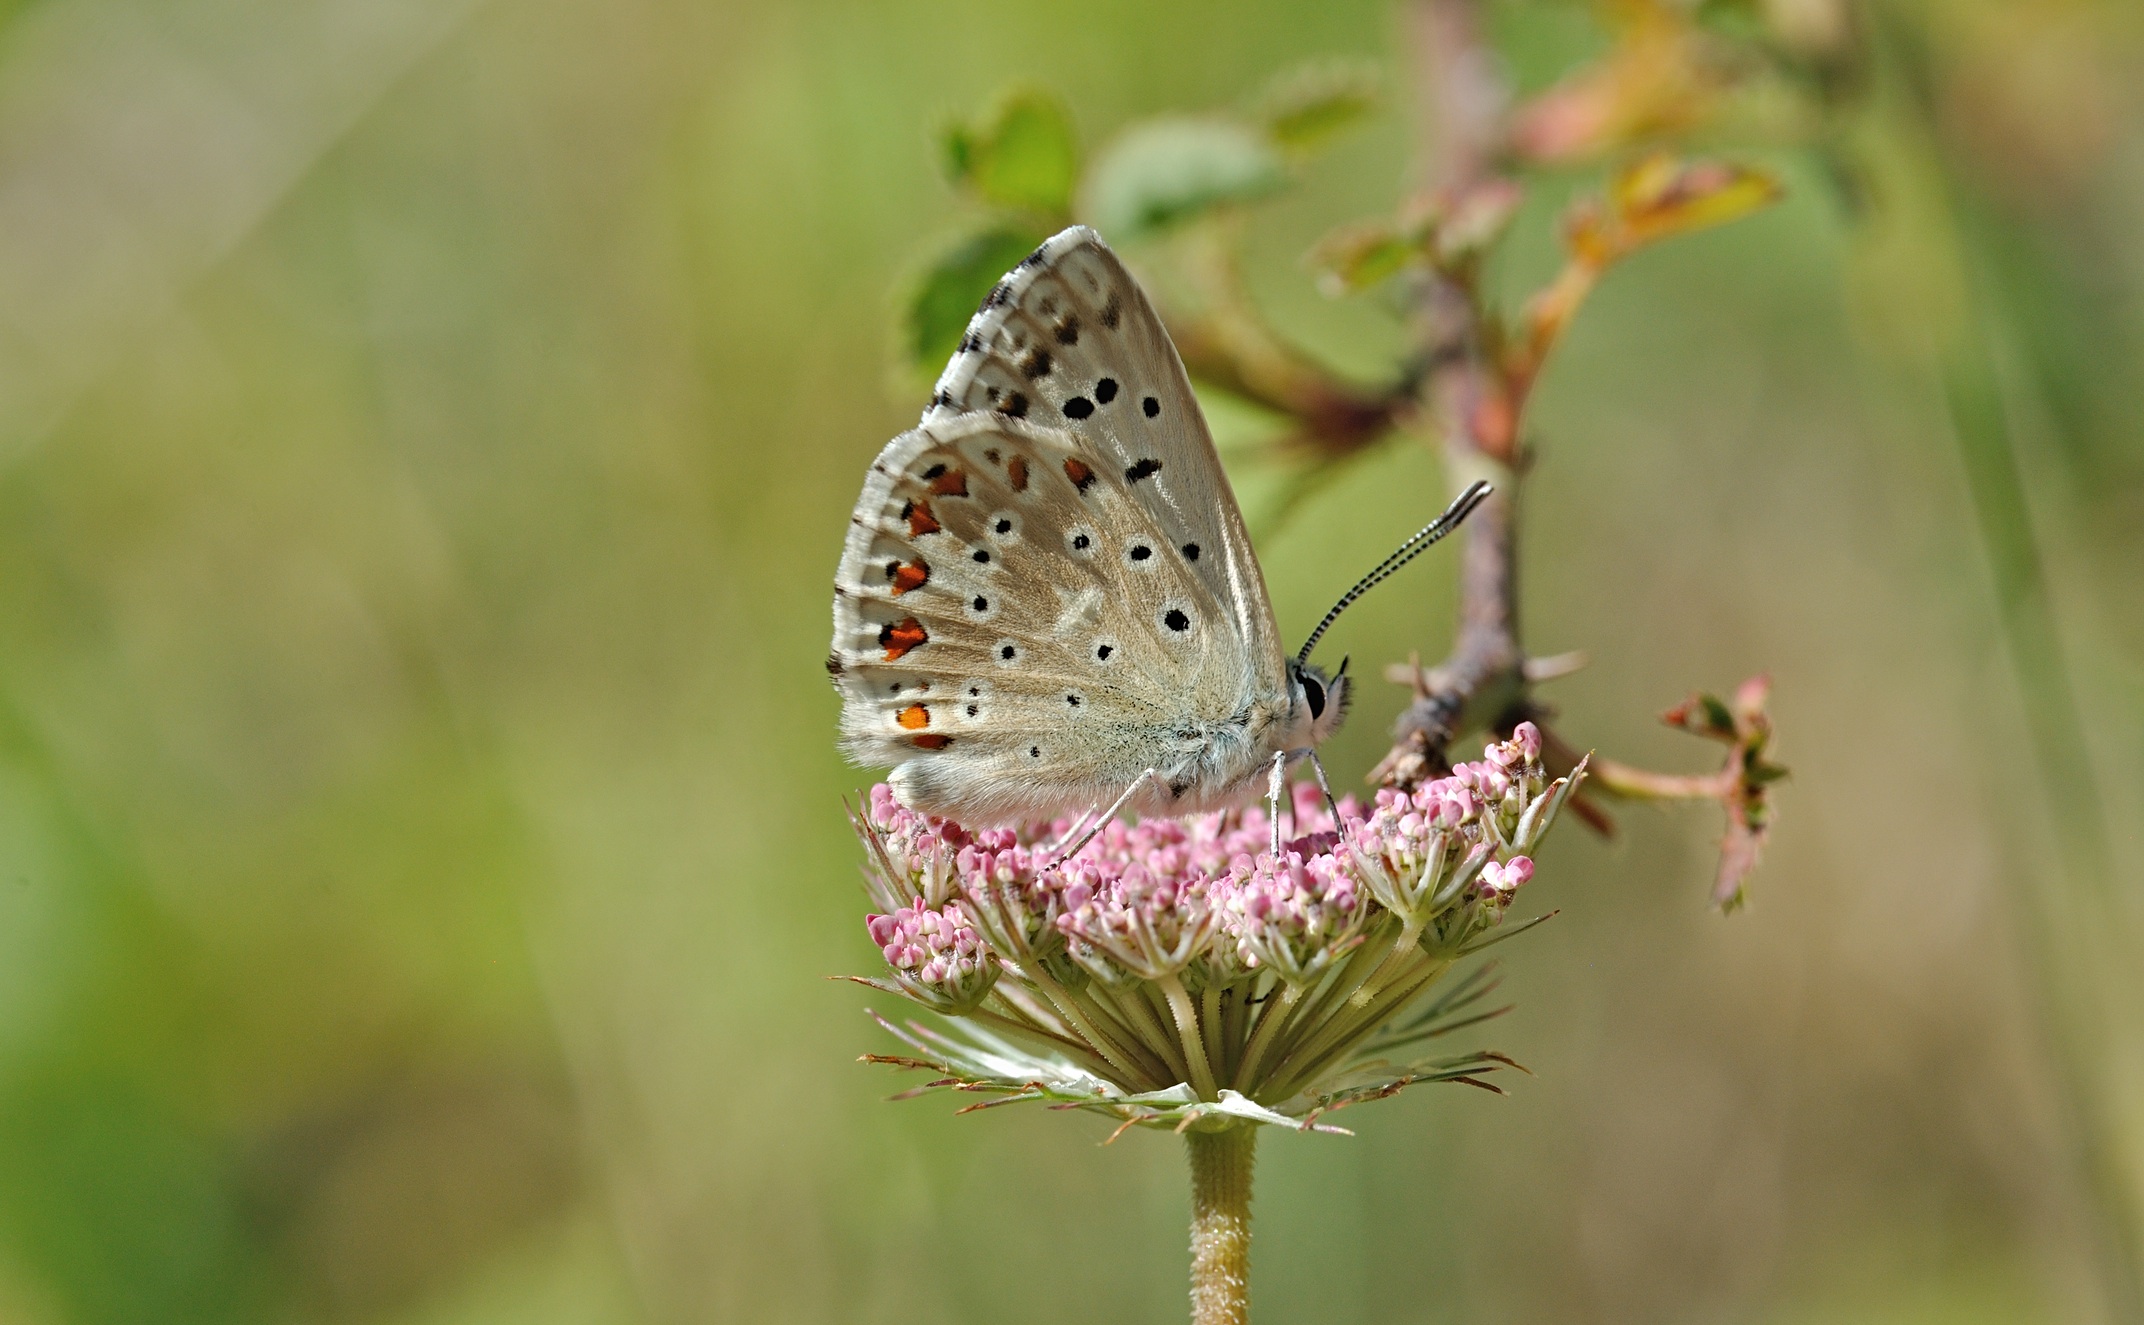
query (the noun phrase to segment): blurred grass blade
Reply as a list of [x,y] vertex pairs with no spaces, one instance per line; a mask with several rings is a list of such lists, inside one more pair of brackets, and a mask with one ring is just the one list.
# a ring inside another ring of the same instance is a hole
[[233,250],[396,80],[459,28],[472,0],[305,0],[301,3],[172,6],[142,2],[37,6],[9,24],[0,65],[0,459],[36,443],[141,329],[168,312],[192,283]]

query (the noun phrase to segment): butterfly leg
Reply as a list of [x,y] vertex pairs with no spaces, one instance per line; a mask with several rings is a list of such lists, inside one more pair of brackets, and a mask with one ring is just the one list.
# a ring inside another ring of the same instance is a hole
[[1082,849],[1103,828],[1149,779],[1159,778],[1159,770],[1150,767],[1137,777],[1126,790],[1078,839],[1070,848],[1054,856],[1043,872],[1056,867]]
[[1074,820],[1070,828],[1046,854],[1053,860],[1062,858],[1070,853],[1063,850],[1064,845],[1077,839],[1083,844],[1086,839],[1077,836],[1089,826],[1090,818],[1100,806],[1098,802]]
[[1342,828],[1340,812],[1325,771],[1314,748],[1303,752],[1312,767],[1337,831]]
[[1286,768],[1287,752],[1281,751],[1275,754],[1270,772],[1268,793],[1271,834],[1271,853],[1277,861],[1280,854],[1281,842],[1280,818]]

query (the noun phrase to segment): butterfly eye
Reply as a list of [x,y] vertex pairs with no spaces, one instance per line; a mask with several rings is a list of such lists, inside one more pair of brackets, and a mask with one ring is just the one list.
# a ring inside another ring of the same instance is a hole
[[1311,716],[1314,721],[1321,717],[1326,705],[1326,693],[1324,687],[1314,678],[1306,674],[1300,677]]

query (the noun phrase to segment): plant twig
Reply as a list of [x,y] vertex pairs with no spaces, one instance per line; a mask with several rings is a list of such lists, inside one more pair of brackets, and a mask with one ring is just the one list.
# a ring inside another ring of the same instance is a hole
[[[1518,631],[1516,544],[1516,423],[1492,356],[1493,328],[1486,326],[1478,293],[1450,274],[1431,272],[1418,285],[1414,313],[1420,406],[1440,428],[1449,486],[1455,492],[1476,478],[1488,478],[1498,489],[1476,509],[1462,532],[1458,635],[1445,662],[1423,673],[1416,699],[1396,724],[1394,745],[1371,776],[1388,785],[1411,786],[1449,770],[1446,748],[1462,727],[1500,723],[1520,710],[1527,694]],[[1509,95],[1495,69],[1473,0],[1417,0],[1409,12],[1410,32],[1422,89],[1420,139],[1432,152],[1424,182],[1431,190],[1456,196],[1488,180],[1498,153]]]

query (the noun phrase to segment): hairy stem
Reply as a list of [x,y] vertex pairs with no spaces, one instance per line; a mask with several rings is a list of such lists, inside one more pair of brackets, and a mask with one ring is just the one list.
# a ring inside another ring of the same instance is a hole
[[1250,1201],[1256,1128],[1239,1126],[1213,1132],[1195,1131],[1186,1134],[1192,1183],[1191,1258],[1190,1290],[1192,1325],[1247,1325],[1249,1314]]

